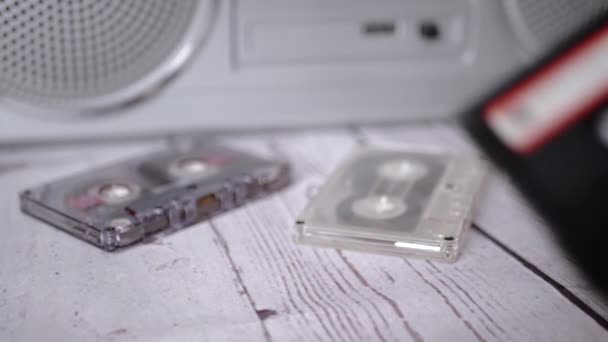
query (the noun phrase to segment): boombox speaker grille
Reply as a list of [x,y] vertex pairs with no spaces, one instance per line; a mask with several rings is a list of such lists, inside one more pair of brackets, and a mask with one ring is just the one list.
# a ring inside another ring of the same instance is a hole
[[541,52],[559,42],[570,34],[583,27],[595,16],[608,11],[608,1],[604,0],[504,0],[513,25],[519,36],[529,49],[535,52]]
[[212,21],[212,1],[184,0],[0,0],[0,91],[3,97],[45,108],[52,108],[82,112],[94,112],[137,100],[146,92],[169,79],[191,54]]

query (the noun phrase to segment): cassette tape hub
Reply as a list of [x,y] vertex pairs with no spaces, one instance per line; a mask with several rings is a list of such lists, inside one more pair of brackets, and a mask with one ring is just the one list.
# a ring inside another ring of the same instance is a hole
[[465,231],[470,225],[473,206],[486,169],[484,164],[476,158],[449,153],[438,148],[420,147],[367,147],[358,147],[333,174],[297,220],[297,242],[336,248],[343,248],[398,255],[411,255],[453,261],[457,258]]
[[225,211],[243,204],[249,200],[279,189],[289,183],[290,173],[289,166],[284,162],[270,161],[216,145],[212,146],[196,146],[183,151],[167,150],[128,160],[24,191],[21,195],[22,211],[109,251],[135,243],[160,232],[170,232],[196,223],[217,213]]

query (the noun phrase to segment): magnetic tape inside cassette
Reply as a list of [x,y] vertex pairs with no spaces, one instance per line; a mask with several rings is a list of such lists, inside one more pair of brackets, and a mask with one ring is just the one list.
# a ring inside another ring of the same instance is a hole
[[486,168],[479,159],[449,153],[436,148],[422,147],[366,147],[358,147],[333,174],[297,220],[297,242],[307,244],[399,255],[407,254],[453,261],[457,257],[464,233],[470,224],[473,205]]

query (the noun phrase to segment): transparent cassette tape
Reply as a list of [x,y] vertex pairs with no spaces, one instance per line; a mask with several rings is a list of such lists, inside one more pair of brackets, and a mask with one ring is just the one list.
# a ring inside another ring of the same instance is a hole
[[352,249],[394,255],[409,255],[453,261],[457,258],[465,232],[471,223],[472,212],[478,192],[487,169],[485,163],[476,157],[454,154],[439,148],[406,146],[402,147],[378,147],[366,146],[357,148],[335,171],[296,221],[298,243],[344,249]]
[[106,166],[24,191],[20,194],[22,211],[80,238],[109,251],[135,243],[162,232],[167,233],[196,223],[213,215],[243,204],[249,200],[279,189],[288,184],[290,176],[289,165],[283,162],[267,160],[217,145],[199,145],[181,149],[169,149]]

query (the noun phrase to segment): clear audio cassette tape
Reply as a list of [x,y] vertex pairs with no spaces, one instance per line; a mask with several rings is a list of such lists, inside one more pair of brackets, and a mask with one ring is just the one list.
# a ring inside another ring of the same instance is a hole
[[170,232],[191,225],[211,216],[240,205],[251,199],[282,188],[289,182],[290,175],[289,166],[285,162],[267,160],[218,145],[197,145],[184,148],[168,149],[128,160],[80,174],[24,191],[20,196],[22,211],[109,251],[141,241],[151,236]]
[[437,147],[391,146],[377,147],[366,146],[357,148],[337,169],[296,221],[298,243],[343,249],[351,249],[395,255],[411,255],[453,261],[457,258],[465,231],[471,225],[472,210],[486,171],[485,163],[475,157],[451,153]]

